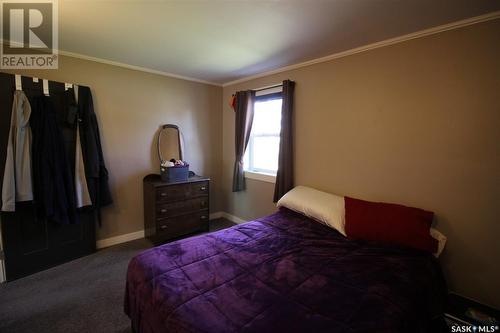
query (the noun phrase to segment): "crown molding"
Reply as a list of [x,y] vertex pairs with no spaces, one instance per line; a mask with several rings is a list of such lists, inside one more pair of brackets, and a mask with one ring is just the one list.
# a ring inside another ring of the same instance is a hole
[[[221,87],[225,87],[244,82],[270,75],[305,67],[324,62],[383,47],[439,33],[464,27],[475,24],[500,18],[500,11],[496,11],[490,13],[458,21],[434,27],[397,37],[366,45],[307,61],[291,65],[230,81],[222,84],[191,77],[179,75],[167,72],[105,59],[62,50],[58,50],[58,54],[69,57],[110,65],[128,69],[138,71],[154,74],[172,78],[205,84]],[[0,39],[0,43],[4,43],[4,39]]]
[[218,86],[222,86],[222,84],[191,77],[175,74],[168,72],[128,64],[95,57],[85,55],[77,53],[70,52],[62,50],[59,50],[59,54],[64,56],[81,59],[114,66],[120,67],[128,69],[133,70],[159,75],[168,77],[178,79],[211,85]]
[[[221,87],[221,84],[213,82],[195,78],[175,74],[163,71],[128,64],[90,56],[78,53],[70,52],[63,50],[58,49],[58,55],[90,61],[99,63],[109,65],[115,66],[123,68],[142,72],[154,74],[177,79],[217,86]],[[7,43],[8,41],[0,38],[0,43],[3,44]],[[13,45],[23,45],[18,42],[14,42]]]
[[259,78],[300,68],[309,66],[360,53],[387,46],[396,44],[423,37],[476,24],[500,18],[500,11],[496,11],[490,13],[434,27],[422,30],[408,34],[369,44],[337,53],[307,61],[291,65],[268,71],[227,82],[222,84],[222,87],[225,87]]

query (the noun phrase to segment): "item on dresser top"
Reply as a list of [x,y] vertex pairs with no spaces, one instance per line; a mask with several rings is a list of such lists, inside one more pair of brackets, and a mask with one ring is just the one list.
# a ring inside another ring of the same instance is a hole
[[180,166],[178,165],[182,166],[188,163],[182,160],[177,159],[177,160],[173,158],[168,161],[171,163],[173,163],[172,167],[173,166]]
[[178,164],[173,165],[175,166],[169,166],[167,167],[161,166],[160,170],[161,172],[161,177],[162,181],[169,182],[178,182],[187,181],[189,176],[189,164],[186,163],[182,165]]
[[182,136],[180,130],[178,126],[173,124],[166,124],[161,126],[158,132],[157,137],[157,145],[158,157],[161,163],[164,161],[170,161],[174,163],[179,160],[183,160],[183,143]]
[[[209,178],[198,176],[189,177],[188,181],[180,182],[165,182],[161,180],[160,175],[151,174],[145,177],[143,181],[144,191],[144,217],[145,237],[155,242],[163,242],[167,240],[196,232],[208,230],[209,204]],[[173,169],[178,167],[168,168]]]
[[170,161],[161,161],[160,172],[161,180],[168,182],[182,182],[187,180],[189,176],[189,164],[186,162],[172,158]]
[[2,189],[2,211],[6,211],[11,212],[15,211],[15,202],[29,201],[33,200],[31,162],[31,147],[32,135],[29,122],[31,113],[31,107],[27,97],[23,91],[17,90],[14,93],[8,142]]
[[183,148],[180,129],[177,125],[169,124],[162,125],[158,133],[157,147],[158,151],[158,155],[160,162],[160,175],[162,180],[166,182],[176,182],[187,181],[189,174],[189,165],[183,160]]
[[171,161],[163,161],[162,163],[161,161],[161,166],[164,167],[171,167],[175,166],[175,163]]
[[161,161],[161,166],[164,167],[168,167],[179,166],[190,165],[186,162],[181,160],[172,159],[168,161]]

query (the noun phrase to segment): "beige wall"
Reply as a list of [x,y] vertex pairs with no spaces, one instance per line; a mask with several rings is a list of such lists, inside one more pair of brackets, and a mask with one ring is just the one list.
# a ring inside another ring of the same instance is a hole
[[114,205],[102,209],[103,225],[98,231],[98,240],[143,229],[143,204],[142,179],[147,173],[159,173],[159,164],[155,147],[156,131],[161,124],[170,123],[178,124],[184,135],[186,152],[184,157],[190,164],[190,169],[199,174],[211,177],[211,212],[220,210],[220,175],[222,118],[221,111],[221,88],[214,86],[166,77],[68,57],[60,57],[58,70],[25,71],[21,74],[58,81],[75,83],[90,86],[94,99],[94,104],[99,120],[105,160],[110,173],[110,185],[114,200]]
[[246,219],[256,218],[274,211],[272,202],[273,184],[248,179],[246,192],[231,194],[231,186],[234,157],[234,113],[228,106],[229,96],[237,90],[258,88],[289,79],[296,81],[295,136],[296,183],[335,193],[371,200],[401,203],[435,211],[437,228],[446,234],[449,240],[441,261],[451,289],[493,305],[500,307],[500,156],[500,19],[434,35],[226,87],[223,92],[223,177],[224,211]]

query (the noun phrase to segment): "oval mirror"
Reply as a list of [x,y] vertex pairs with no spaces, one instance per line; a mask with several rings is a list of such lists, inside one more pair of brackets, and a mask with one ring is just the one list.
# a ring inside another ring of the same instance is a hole
[[160,158],[160,163],[164,161],[174,159],[179,160],[183,160],[183,154],[181,134],[179,129],[177,125],[167,124],[163,125],[158,134],[158,143],[157,141],[159,160]]

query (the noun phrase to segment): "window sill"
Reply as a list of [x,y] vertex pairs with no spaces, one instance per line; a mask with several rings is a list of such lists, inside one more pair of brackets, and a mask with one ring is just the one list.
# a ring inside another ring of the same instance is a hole
[[254,172],[248,171],[244,171],[244,175],[246,179],[247,178],[262,181],[271,183],[275,183],[276,179],[276,175],[269,174],[265,173]]

